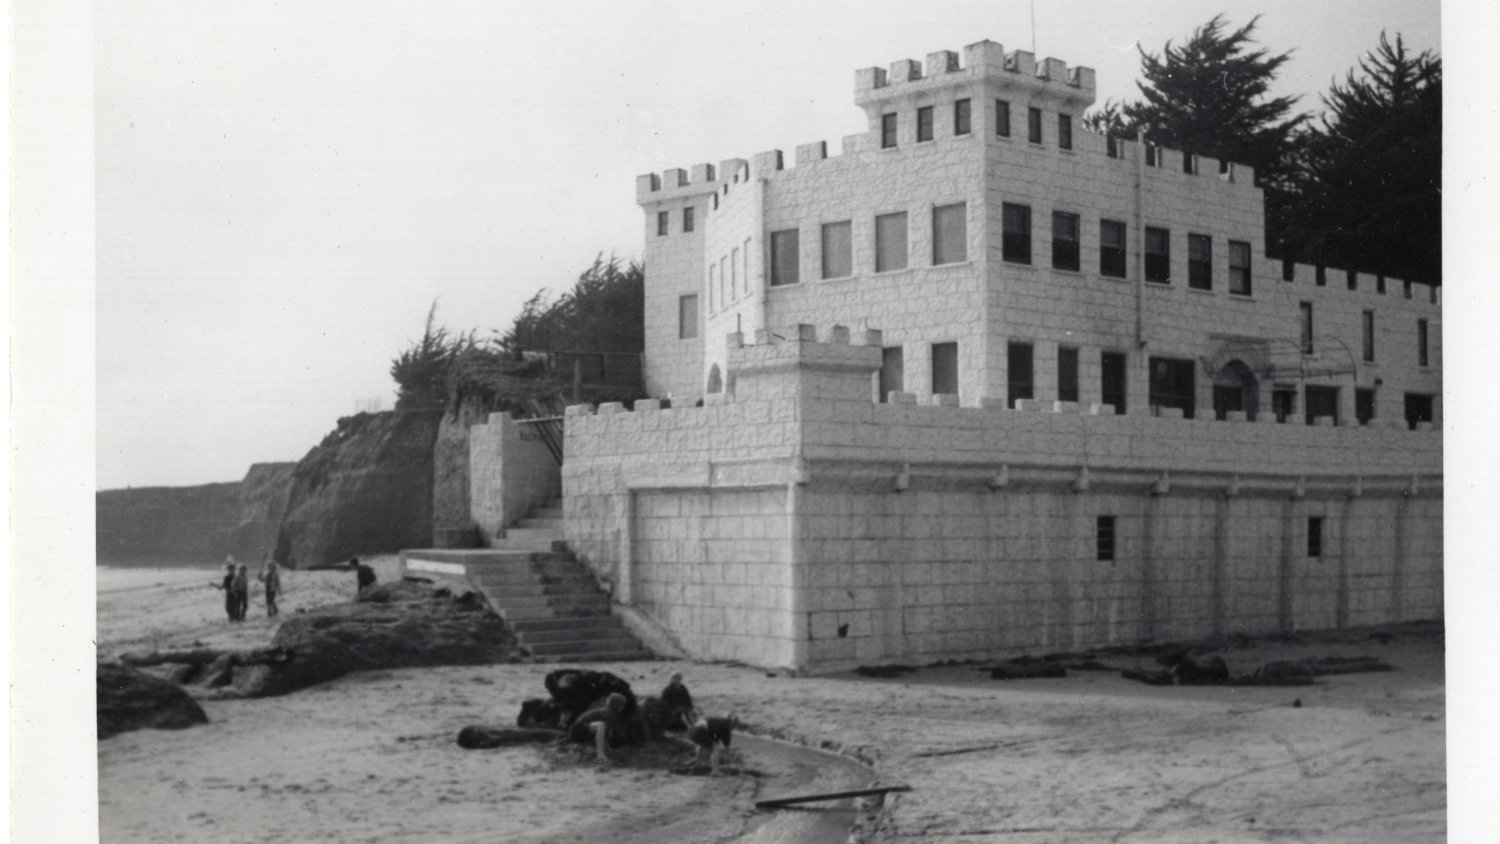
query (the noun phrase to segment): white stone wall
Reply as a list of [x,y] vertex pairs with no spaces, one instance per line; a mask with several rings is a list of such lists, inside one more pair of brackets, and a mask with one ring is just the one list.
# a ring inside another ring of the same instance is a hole
[[504,537],[506,527],[523,517],[534,507],[562,494],[561,469],[533,426],[517,421],[507,412],[489,414],[488,423],[475,425],[469,428],[470,512],[485,544]]

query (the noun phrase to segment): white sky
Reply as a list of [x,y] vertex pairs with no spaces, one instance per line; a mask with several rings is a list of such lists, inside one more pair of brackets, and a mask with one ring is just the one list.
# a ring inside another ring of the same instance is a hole
[[[380,2],[232,3],[99,0],[95,28],[97,252],[97,487],[174,485],[238,479],[252,462],[297,460],[362,399],[395,400],[388,362],[420,334],[428,304],[439,298],[439,319],[453,329],[503,329],[538,288],[566,289],[598,252],[638,257],[644,228],[633,195],[636,174],[824,140],[864,130],[862,113],[852,105],[853,71],[989,38],[1010,49],[1031,47],[1028,1],[766,3],[717,10],[701,2],[600,3]],[[1440,48],[1437,0],[1265,0],[1259,2],[1036,0],[1036,53],[1097,69],[1100,98],[1134,96],[1138,41],[1153,52],[1224,10],[1234,26],[1262,13],[1257,39],[1274,51],[1295,50],[1277,93],[1302,94],[1306,110],[1388,30],[1417,50]]]

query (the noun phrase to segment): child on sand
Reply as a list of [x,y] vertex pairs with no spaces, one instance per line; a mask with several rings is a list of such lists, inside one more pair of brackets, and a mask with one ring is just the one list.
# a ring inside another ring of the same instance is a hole
[[621,714],[625,707],[626,700],[622,694],[614,693],[608,696],[602,706],[597,706],[585,712],[574,722],[569,731],[569,736],[572,741],[578,743],[587,743],[592,739],[595,746],[597,762],[609,762],[605,746],[618,746],[624,742],[622,718]]
[[687,730],[697,720],[691,694],[682,681],[684,676],[680,673],[674,673],[671,677],[669,683],[661,692],[660,699],[667,708],[667,730]]
[[357,593],[362,593],[369,587],[374,585],[377,580],[376,574],[372,568],[359,562],[359,558],[355,557],[350,559],[348,565],[356,570],[357,578]]

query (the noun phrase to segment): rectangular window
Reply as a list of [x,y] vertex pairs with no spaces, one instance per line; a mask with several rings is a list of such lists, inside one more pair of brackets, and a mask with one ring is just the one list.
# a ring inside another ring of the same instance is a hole
[[1380,295],[1386,295],[1386,278],[1382,275],[1377,275],[1376,284],[1376,292]]
[[1359,388],[1355,392],[1356,418],[1361,425],[1367,425],[1375,416],[1375,393],[1373,389]]
[[1428,320],[1420,318],[1417,322],[1418,362],[1420,367],[1425,367],[1429,366]]
[[1004,260],[1017,263],[1031,264],[1031,210],[1029,206],[1007,203],[1002,203],[1003,238],[1002,251]]
[[1372,363],[1375,359],[1375,338],[1374,334],[1375,324],[1375,315],[1373,310],[1363,310],[1362,315],[1362,357],[1364,361]]
[[1195,404],[1195,361],[1191,360],[1153,357],[1149,359],[1150,369],[1149,392],[1150,403],[1153,408],[1178,408],[1182,410],[1184,418],[1190,419],[1194,418]]
[[1296,413],[1296,390],[1289,388],[1274,388],[1272,394],[1273,411],[1278,423],[1284,423]]
[[1418,422],[1433,422],[1432,395],[1406,393],[1404,400],[1405,417],[1410,429],[1414,429]]
[[1326,286],[1327,281],[1326,272],[1326,268],[1321,265],[1315,266],[1315,285],[1321,287]]
[[897,113],[882,114],[881,135],[881,148],[894,148],[897,144]]
[[1117,221],[1101,220],[1100,227],[1100,275],[1124,279],[1127,275],[1126,250],[1126,223]]
[[679,297],[679,339],[692,339],[698,337],[698,309],[699,297],[695,293]]
[[[740,271],[741,261],[739,248],[731,249],[730,264],[730,282],[731,298],[737,300],[741,293],[740,282],[741,276]],[[748,288],[748,279],[746,279],[747,286]]]
[[955,101],[954,108],[954,136],[970,134],[971,129],[971,102],[968,98]]
[[1352,269],[1346,271],[1347,286],[1347,290],[1354,291],[1358,289],[1358,279],[1357,272]]
[[933,141],[934,125],[934,106],[924,106],[917,109],[917,142]]
[[1295,280],[1295,262],[1290,258],[1282,260],[1282,271],[1281,275],[1282,281],[1291,282]]
[[1192,289],[1212,290],[1212,265],[1211,261],[1212,239],[1208,235],[1188,234],[1188,266],[1189,270],[1188,285]]
[[1028,139],[1031,143],[1038,144],[1043,144],[1042,113],[1041,109],[1033,107],[1028,107]]
[[1251,277],[1251,248],[1249,243],[1230,240],[1229,245],[1229,292],[1234,295],[1248,296],[1252,294]]
[[1122,143],[1111,134],[1106,137],[1106,153],[1108,158],[1119,159],[1123,157]]
[[890,393],[904,391],[904,358],[902,346],[882,348],[882,367],[879,374],[879,402],[888,402]]
[[771,286],[779,286],[795,284],[799,282],[799,233],[797,228],[772,232],[770,237],[771,255]]
[[1428,286],[1429,292],[1429,304],[1437,304],[1437,285],[1433,284]]
[[1145,232],[1145,280],[1149,282],[1170,283],[1169,232],[1165,229],[1146,227]]
[[1198,157],[1190,153],[1183,153],[1183,173],[1195,176],[1198,172]]
[[822,278],[826,279],[847,277],[852,275],[852,223],[848,221],[825,224],[822,227]]
[[996,99],[995,103],[996,109],[996,135],[1002,137],[1011,137],[1010,118],[1010,102]]
[[1116,415],[1124,415],[1126,411],[1126,354],[1117,352],[1102,352],[1101,357],[1101,400],[1103,404],[1114,406]]
[[1162,156],[1157,146],[1148,144],[1145,147],[1145,165],[1151,167],[1161,167]]
[[1067,212],[1053,211],[1053,232],[1052,265],[1056,269],[1080,271],[1080,215]]
[[933,208],[933,265],[960,263],[967,261],[967,236],[966,203],[958,203]]
[[932,394],[958,394],[958,345],[955,341],[947,343],[936,343],[931,345]]
[[657,220],[657,232],[658,236],[666,236],[669,232],[669,212],[663,211],[658,213]]
[[694,231],[695,221],[695,209],[692,207],[687,207],[683,209],[683,233],[689,233]]
[[1113,561],[1115,557],[1115,516],[1098,516],[1096,520],[1096,559],[1100,561]]
[[1403,284],[1403,298],[1408,300],[1412,299],[1412,282],[1406,280]]
[[1322,539],[1323,517],[1309,517],[1307,521],[1307,556],[1311,558],[1320,558],[1322,551]]
[[1058,118],[1058,145],[1060,149],[1069,150],[1073,148],[1071,115],[1059,113]]
[[1066,402],[1079,402],[1079,352],[1077,348],[1071,347],[1059,347],[1058,351],[1057,372],[1057,382],[1058,400]]
[[1228,412],[1242,412],[1246,410],[1244,400],[1244,387],[1239,385],[1229,386],[1214,384],[1213,389],[1213,405],[1216,421],[1226,421]]
[[1300,341],[1303,354],[1312,354],[1314,350],[1314,343],[1313,306],[1311,302],[1301,302],[1299,306],[1300,328]]
[[1330,417],[1336,425],[1338,421],[1338,388],[1330,386],[1306,385],[1304,389],[1304,398],[1305,420],[1308,425],[1314,425],[1316,419],[1322,417]]
[[1009,343],[1007,350],[1007,374],[1008,382],[1007,407],[1015,408],[1017,400],[1033,399],[1033,348],[1031,344],[1019,343]]
[[907,269],[907,215],[904,211],[876,217],[876,273]]

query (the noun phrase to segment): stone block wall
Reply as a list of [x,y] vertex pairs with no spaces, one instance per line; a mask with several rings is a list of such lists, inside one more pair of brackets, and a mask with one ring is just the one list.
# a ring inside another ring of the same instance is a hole
[[471,516],[485,545],[504,537],[506,527],[523,517],[534,507],[562,494],[561,469],[532,424],[515,420],[508,412],[489,413],[488,422],[469,427],[469,496]]

